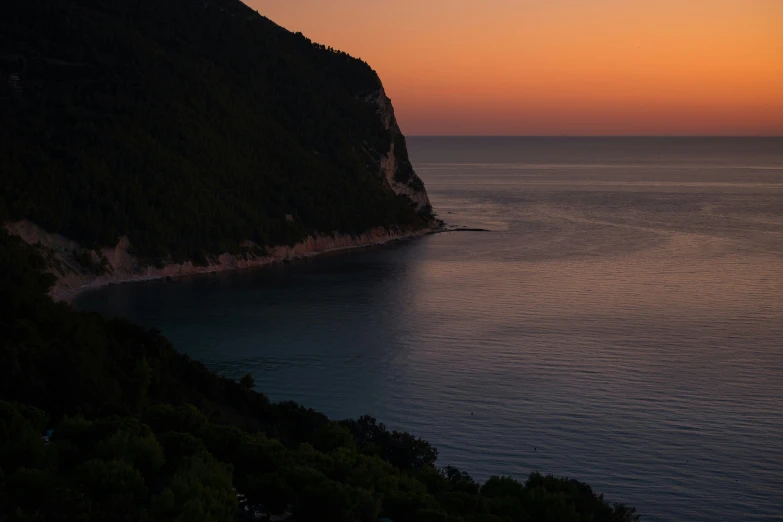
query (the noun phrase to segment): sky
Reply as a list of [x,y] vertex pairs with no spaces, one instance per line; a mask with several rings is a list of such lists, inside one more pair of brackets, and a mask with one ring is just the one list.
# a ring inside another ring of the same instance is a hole
[[365,60],[379,73],[404,134],[415,135],[783,135],[783,0],[244,0],[249,6],[286,28]]

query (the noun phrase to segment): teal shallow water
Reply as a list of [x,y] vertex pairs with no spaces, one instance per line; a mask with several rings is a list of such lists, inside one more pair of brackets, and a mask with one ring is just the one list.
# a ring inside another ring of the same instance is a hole
[[584,479],[611,499],[636,505],[648,521],[701,520],[783,520],[783,258],[783,140],[617,139],[410,139],[411,157],[441,217],[453,224],[489,228],[491,233],[447,233],[369,250],[327,256],[313,261],[233,273],[115,286],[85,294],[76,305],[160,328],[177,347],[232,378],[252,370],[258,388],[274,400],[293,399],[339,419],[367,414],[432,441],[440,450],[440,464],[454,464],[482,479],[496,472],[522,477],[533,470]]

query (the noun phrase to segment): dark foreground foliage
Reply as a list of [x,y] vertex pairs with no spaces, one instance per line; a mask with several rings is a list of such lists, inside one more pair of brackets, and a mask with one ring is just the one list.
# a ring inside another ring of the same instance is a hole
[[[533,474],[523,483],[507,477],[493,477],[482,485],[456,468],[436,469],[437,451],[429,443],[402,432],[390,431],[370,417],[338,423],[294,403],[271,404],[263,394],[252,391],[252,377],[236,382],[215,375],[198,362],[176,352],[162,335],[122,321],[111,321],[55,303],[45,295],[52,278],[40,271],[44,264],[33,249],[0,229],[0,290],[2,297],[0,356],[0,521],[230,521],[238,517],[237,491],[270,513],[291,512],[297,521],[374,521],[383,516],[396,521],[432,522],[569,521],[615,522],[639,520],[632,509],[607,503],[582,482]],[[41,436],[54,428],[48,441]]]
[[403,135],[385,129],[377,107],[367,101],[376,98],[381,85],[378,75],[364,62],[315,44],[272,23],[237,0],[28,0],[3,3],[0,35],[0,220],[29,218],[51,232],[59,232],[91,249],[115,244],[126,234],[139,255],[148,260],[203,258],[205,254],[241,251],[241,242],[249,239],[262,246],[293,243],[314,232],[361,232],[376,226],[419,227],[426,223],[406,197],[396,196],[380,178],[379,160],[396,142],[398,154],[397,178],[409,179],[413,187],[422,185],[408,163]]

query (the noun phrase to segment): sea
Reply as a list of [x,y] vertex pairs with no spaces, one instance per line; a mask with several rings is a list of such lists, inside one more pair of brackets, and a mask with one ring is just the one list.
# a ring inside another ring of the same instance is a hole
[[258,389],[275,401],[293,400],[339,419],[369,414],[387,425],[422,437],[439,448],[439,465],[455,465],[482,481],[495,474],[524,478],[533,471],[584,480],[609,500],[634,505],[645,521],[783,521],[783,138],[455,138],[415,137],[408,140],[410,156],[437,213],[452,228],[481,228],[489,231],[451,231],[388,245],[247,271],[111,286],[81,296],[75,305],[160,329],[178,348],[232,379],[252,371]]

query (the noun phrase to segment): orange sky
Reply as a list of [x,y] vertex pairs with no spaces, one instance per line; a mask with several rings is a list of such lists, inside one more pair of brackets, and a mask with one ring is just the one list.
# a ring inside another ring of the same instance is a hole
[[247,4],[286,28],[364,59],[378,72],[392,101],[403,132],[410,135],[710,135],[783,135],[783,0],[245,0]]

